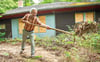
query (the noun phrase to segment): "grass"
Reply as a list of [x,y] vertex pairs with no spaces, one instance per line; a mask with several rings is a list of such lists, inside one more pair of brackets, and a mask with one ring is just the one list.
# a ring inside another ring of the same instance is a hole
[[36,56],[33,58],[29,58],[24,61],[29,62],[41,62],[38,60],[36,60],[42,58],[42,56]]
[[[50,50],[57,51],[63,51],[61,53],[64,57],[66,60],[70,62],[70,61],[74,62],[72,61],[77,62],[87,62],[92,60],[90,59],[84,59],[89,57],[89,55],[92,55],[91,58],[93,55],[92,54],[92,53],[96,54],[100,53],[100,34],[96,33],[87,33],[89,34],[84,34],[84,35],[86,39],[86,40],[83,39],[77,36],[75,36],[76,38],[75,42],[74,40],[74,36],[73,36],[66,34],[60,34],[55,37],[47,37],[41,38],[37,37],[35,42],[36,44],[36,46],[43,47],[46,49],[48,49],[50,52]],[[10,40],[6,39],[5,41],[9,43],[16,44],[17,42],[21,42],[23,40],[17,39],[13,39],[15,40],[9,39]],[[26,62],[33,62],[35,59],[27,59]],[[40,58],[41,58],[41,56],[37,56],[36,59]],[[26,41],[29,42],[29,40]],[[93,59],[92,62],[94,61]],[[83,52],[82,50],[83,48]],[[5,55],[7,55],[6,53]]]
[[4,41],[6,39],[4,38],[0,38],[0,42]]
[[38,38],[36,39],[36,43],[38,46],[51,47],[56,49],[57,46],[63,46],[75,44],[75,43],[76,42],[78,46],[81,46],[87,48],[85,47],[89,48],[100,49],[100,36],[97,32],[96,34],[94,33],[90,33],[87,35],[85,35],[86,40],[84,40],[81,38],[77,36],[76,37],[76,41],[74,42],[73,39],[74,39],[73,36],[72,36],[65,34],[61,34],[57,36],[52,38],[53,37],[49,38],[50,37]]
[[[84,59],[86,58],[90,57],[89,56],[90,53],[92,56],[93,53],[96,54],[100,53],[100,34],[96,33],[87,33],[89,34],[84,34],[84,35],[86,39],[86,40],[83,39],[77,36],[75,36],[76,37],[76,41],[74,42],[74,36],[71,36],[66,34],[60,34],[57,36],[52,38],[51,36],[51,38],[47,37],[43,38],[38,38],[36,39],[36,43],[38,46],[42,46],[48,49],[48,46],[50,50],[63,50],[63,53],[66,58],[66,60],[68,60],[70,62],[72,60],[74,60],[74,62],[82,62],[86,61],[84,62],[91,61],[91,59]],[[81,48],[82,50],[83,48],[84,52],[80,51]],[[84,53],[84,55],[81,55],[81,53]],[[92,61],[94,61],[93,59]]]

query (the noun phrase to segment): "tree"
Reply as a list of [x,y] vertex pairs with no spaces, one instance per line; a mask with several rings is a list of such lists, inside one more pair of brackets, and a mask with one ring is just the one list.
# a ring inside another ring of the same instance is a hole
[[30,6],[34,4],[34,1],[32,0],[22,0],[24,1],[23,5],[24,3],[24,6]]
[[[18,6],[18,0],[0,0],[0,13],[5,13],[5,11],[17,8]],[[57,2],[100,2],[100,0],[42,0],[44,1],[40,2],[40,4],[50,3]],[[23,5],[26,6],[30,6],[34,4],[34,1],[32,0],[23,0]]]
[[82,0],[82,2],[100,2],[100,0]]
[[62,3],[62,1],[65,2],[81,2],[81,0],[60,0]]
[[40,4],[49,3],[53,3],[55,1],[53,0],[42,0],[44,1],[40,2]]
[[16,8],[17,8],[18,5],[16,1],[15,3],[13,0],[0,0],[0,13],[5,13],[5,11],[10,10]]
[[48,3],[59,2],[81,2],[81,0],[42,0],[44,1],[40,2],[40,4]]
[[[18,7],[18,0],[0,0],[0,13],[4,13],[8,10],[14,9]],[[34,4],[33,0],[23,0],[23,5],[26,6],[30,6]]]
[[100,0],[42,0],[44,1],[40,2],[40,4],[48,3],[59,2],[100,2]]

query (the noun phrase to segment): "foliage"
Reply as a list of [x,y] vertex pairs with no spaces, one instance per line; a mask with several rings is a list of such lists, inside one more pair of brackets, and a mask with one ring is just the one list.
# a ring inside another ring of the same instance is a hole
[[86,21],[87,22],[83,22],[79,24],[76,24],[76,28],[73,30],[75,30],[75,34],[79,36],[81,36],[86,33],[92,32],[96,33],[97,31],[97,26],[98,26],[96,22]]
[[5,32],[1,33],[0,31],[0,38],[5,35]]
[[[85,34],[86,40],[81,39],[80,37],[76,36],[76,40],[74,43],[73,38],[74,40],[73,36],[66,34],[60,34],[55,37],[50,37],[52,38],[48,37],[44,37],[44,38],[37,37],[35,42],[36,44],[36,46],[40,46],[43,47],[48,50],[59,51],[61,52],[58,54],[62,54],[66,57],[64,57],[67,61],[71,61],[74,62],[72,61],[77,62],[87,62],[88,60],[92,60],[90,59],[86,60],[85,58],[88,58],[88,56],[90,53],[91,52],[86,53],[88,52],[85,52],[85,49],[83,53],[82,51],[81,53],[81,48],[87,49],[87,51],[91,50],[92,51],[96,53],[94,54],[99,53],[100,53],[99,50],[100,52],[99,48],[100,50],[100,35],[97,33],[87,33],[89,34]],[[11,42],[13,44],[17,44],[14,42],[19,42],[23,40],[17,39],[13,39],[15,40],[8,39],[10,40],[6,40],[6,42]],[[37,58],[41,58],[43,56],[37,56],[39,57],[35,57]],[[29,59],[26,61],[28,62],[28,61],[31,62],[31,59]],[[9,55],[5,53],[4,53],[4,55]],[[80,54],[82,53],[82,55]]]
[[[40,2],[40,4],[48,3],[59,2],[91,2],[91,0],[86,1],[88,0],[42,0],[44,1]],[[94,0],[94,2],[100,2],[100,0]]]
[[5,53],[7,52],[3,53],[4,54],[2,55],[9,56],[9,53]]
[[0,13],[5,13],[5,11],[10,10],[16,8],[17,8],[17,2],[14,2],[14,0],[3,0],[1,1],[0,2]]
[[5,32],[1,33],[0,31],[0,42],[5,40],[6,39],[1,37],[5,36]]
[[[8,10],[14,9],[18,7],[18,0],[0,0],[0,13],[4,13]],[[44,0],[39,3],[40,4],[50,3],[57,2],[81,2],[81,0]],[[23,0],[23,5],[26,6],[30,6],[34,4],[35,4],[33,0]],[[96,0],[96,2],[100,2],[100,0]],[[85,1],[84,0],[84,2],[85,2]]]
[[73,31],[72,27],[69,25],[65,25],[67,26],[69,31]]
[[14,45],[22,41],[22,40],[18,38],[14,39],[6,38],[0,38],[0,43],[12,43],[10,44]]
[[44,1],[40,2],[40,4],[49,3],[51,3],[55,1],[53,0],[42,0]]
[[[87,33],[85,34],[84,34],[86,39],[85,40],[77,36],[76,37],[75,35],[76,39],[74,43],[74,36],[67,34],[60,34],[55,37],[47,37],[39,38],[41,37],[36,37],[36,42],[35,40],[36,46],[43,47],[48,50],[50,51],[51,50],[59,52],[59,51],[61,52],[57,54],[61,54],[65,56],[64,58],[69,62],[71,61],[72,62],[87,62],[91,61],[91,60],[92,59],[88,57],[93,56],[94,59],[94,54],[100,53],[100,34],[98,33]],[[17,39],[13,39],[15,40],[11,39],[7,40],[9,39],[4,40],[7,42],[11,42],[12,44],[16,44],[16,42],[19,42],[23,40]],[[30,59],[28,59],[27,62],[32,62],[32,60]],[[43,56],[37,56],[39,57],[35,57],[37,58],[41,58]],[[91,52],[88,51],[92,51],[93,53],[93,54],[92,56]],[[97,60],[95,59],[96,60],[91,62],[95,62]],[[4,55],[9,55],[5,53]],[[85,58],[89,58],[90,59],[85,59]],[[92,23],[90,22],[89,22],[90,24]],[[70,32],[73,33],[75,32]],[[27,41],[29,41],[28,39]]]
[[98,32],[100,35],[100,21],[98,24]]
[[[18,0],[1,0],[3,1],[0,0],[0,13],[4,13],[8,10],[14,9],[18,7]],[[34,4],[35,3],[31,0],[22,0],[24,1],[23,4],[25,6],[30,6]]]
[[16,43],[23,41],[21,39],[17,38],[15,39],[5,39],[5,42],[10,43],[13,45],[18,44]]
[[65,51],[65,55],[66,57],[70,57],[71,55],[71,53],[67,51]]
[[35,42],[37,46],[41,46],[47,49],[54,50],[60,50],[60,47],[65,47],[67,44],[69,46],[74,44],[73,41],[73,36],[71,37],[70,35],[64,34],[60,34],[55,37],[53,37],[49,38],[51,37],[47,37],[41,38],[37,37]]
[[81,0],[59,0],[62,2],[81,2]]
[[[86,59],[84,58],[88,57],[89,54],[91,54],[89,51],[93,52],[95,52],[95,54],[98,53],[100,53],[99,50],[100,52],[99,48],[100,50],[100,35],[97,33],[87,33],[89,34],[85,34],[86,40],[84,40],[81,38],[77,36],[76,35],[76,40],[77,41],[73,42],[73,38],[74,40],[73,36],[71,36],[67,34],[60,34],[55,37],[49,38],[50,37],[38,38],[36,40],[36,45],[41,46],[48,50],[50,50],[63,51],[62,55],[63,53],[65,57],[63,58],[66,58],[67,61],[71,61],[74,62],[72,61],[77,62],[85,62],[83,61],[87,62],[85,61],[91,61],[91,59]],[[85,51],[85,49],[88,50],[88,52],[83,52],[86,54],[80,55],[80,53],[81,53],[79,49],[81,49],[82,47]]]
[[100,0],[95,0],[98,2],[100,2]]
[[98,34],[91,33],[87,35],[85,35],[85,36],[87,40],[84,40],[77,38],[77,41],[80,41],[78,42],[80,46],[84,46],[84,47],[96,49],[100,49],[100,35]]
[[34,1],[32,0],[23,0],[24,2],[23,1],[24,6],[30,6],[34,4]]

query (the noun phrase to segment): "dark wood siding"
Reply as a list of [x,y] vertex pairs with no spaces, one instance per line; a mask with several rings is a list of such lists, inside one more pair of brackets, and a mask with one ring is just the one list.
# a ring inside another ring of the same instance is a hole
[[4,20],[0,20],[0,24],[5,24],[5,28],[7,29],[0,29],[0,32],[6,32],[6,35],[4,36],[5,38],[12,37],[11,34],[12,36],[11,31],[11,20],[10,19],[6,19]]
[[[61,29],[67,31],[68,31],[68,29],[67,25],[71,26],[75,24],[75,13],[73,12],[67,12],[63,13],[56,13],[55,15],[56,27],[56,28]],[[59,32],[56,32],[56,34],[59,34]]]
[[95,15],[96,21],[98,22],[99,21],[100,23],[100,10],[96,10]]

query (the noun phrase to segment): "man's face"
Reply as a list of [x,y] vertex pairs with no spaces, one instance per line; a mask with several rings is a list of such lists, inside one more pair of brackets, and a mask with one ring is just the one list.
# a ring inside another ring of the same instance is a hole
[[37,10],[32,10],[31,13],[34,17],[35,16],[37,15]]

